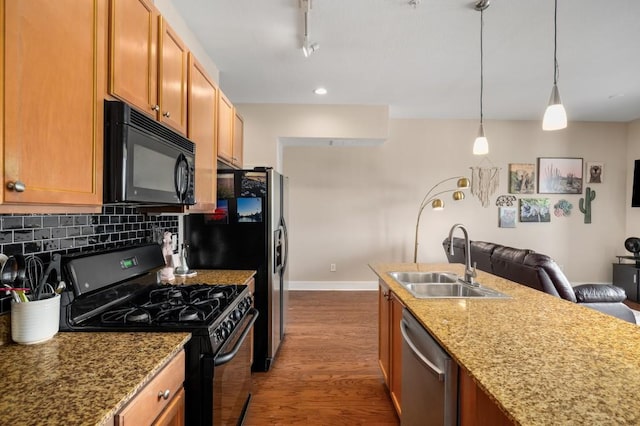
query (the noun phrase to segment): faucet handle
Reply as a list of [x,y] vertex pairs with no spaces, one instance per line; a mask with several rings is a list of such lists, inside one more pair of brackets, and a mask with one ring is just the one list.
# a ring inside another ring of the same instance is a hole
[[477,277],[477,262],[473,262],[473,266],[471,271],[473,279]]

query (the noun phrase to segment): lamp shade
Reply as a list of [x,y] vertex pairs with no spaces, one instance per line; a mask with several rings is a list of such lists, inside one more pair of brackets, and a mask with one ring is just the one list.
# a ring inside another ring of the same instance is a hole
[[489,146],[488,141],[484,134],[483,124],[481,123],[479,128],[478,135],[475,140],[473,147],[473,155],[485,155],[489,153]]
[[550,97],[549,104],[545,111],[543,119],[543,130],[550,131],[563,129],[567,127],[567,117],[565,109],[561,102],[559,92],[556,84],[554,84]]
[[465,198],[465,194],[461,191],[455,191],[452,196],[453,200],[458,201],[462,200]]
[[437,198],[432,201],[432,209],[435,210],[443,210],[444,208],[444,203],[441,199]]
[[470,187],[470,183],[469,179],[465,177],[462,177],[458,179],[457,184],[457,188],[464,189],[466,189]]

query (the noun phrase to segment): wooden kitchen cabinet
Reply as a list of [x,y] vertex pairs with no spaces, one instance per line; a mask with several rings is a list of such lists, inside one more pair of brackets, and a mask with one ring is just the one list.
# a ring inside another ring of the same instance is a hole
[[233,153],[232,160],[232,164],[238,168],[243,168],[243,151],[244,129],[244,120],[234,107],[234,113],[233,136]]
[[103,132],[103,99],[106,88],[107,8],[106,0],[63,0],[52,2],[48,0],[0,0],[0,63],[0,96],[4,100],[0,105],[0,129],[1,161],[4,177],[0,213],[75,210],[71,206],[89,206],[78,210],[98,211],[102,202]]
[[183,389],[181,388],[157,419],[153,422],[153,426],[184,426],[185,422],[185,394]]
[[400,300],[381,279],[379,285],[379,363],[395,409],[398,415],[401,416],[402,360],[402,337],[400,329],[400,323],[404,306]]
[[196,205],[189,207],[189,212],[211,212],[216,208],[217,182],[217,156],[216,152],[217,132],[216,122],[217,118],[218,88],[202,66],[191,53],[189,59],[188,121],[188,138],[196,144],[195,175]]
[[389,388],[390,356],[390,349],[391,341],[390,330],[391,312],[390,295],[391,293],[389,287],[381,280],[379,285],[378,306],[379,315],[378,322],[378,359],[385,383]]
[[232,104],[223,92],[220,89],[218,100],[218,114],[217,155],[219,159],[230,165],[233,165],[233,136],[234,114],[234,109]]
[[150,0],[111,0],[109,28],[110,41],[109,64],[109,94],[130,104],[142,112],[146,113],[184,135],[187,135],[187,86],[188,50],[186,46],[163,18]]
[[185,354],[183,349],[146,385],[132,399],[115,417],[115,426],[146,425],[184,425],[185,403],[183,386],[185,373]]
[[483,390],[478,387],[469,374],[464,368],[460,367],[459,372],[459,426],[509,426],[513,424],[493,401],[487,395]]

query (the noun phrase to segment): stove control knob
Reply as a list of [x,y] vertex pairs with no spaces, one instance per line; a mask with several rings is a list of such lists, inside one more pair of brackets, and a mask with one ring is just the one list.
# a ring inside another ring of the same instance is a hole
[[221,328],[219,331],[221,338],[221,340],[223,340],[227,338],[229,334],[229,331],[225,328]]
[[241,308],[235,309],[232,315],[233,319],[237,321],[241,319],[242,317],[242,313],[243,309]]

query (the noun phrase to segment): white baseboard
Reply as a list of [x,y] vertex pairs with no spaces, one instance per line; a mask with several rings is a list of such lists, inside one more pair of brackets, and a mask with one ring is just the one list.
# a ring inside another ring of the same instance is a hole
[[378,290],[378,281],[289,281],[289,290],[294,291],[374,291]]

